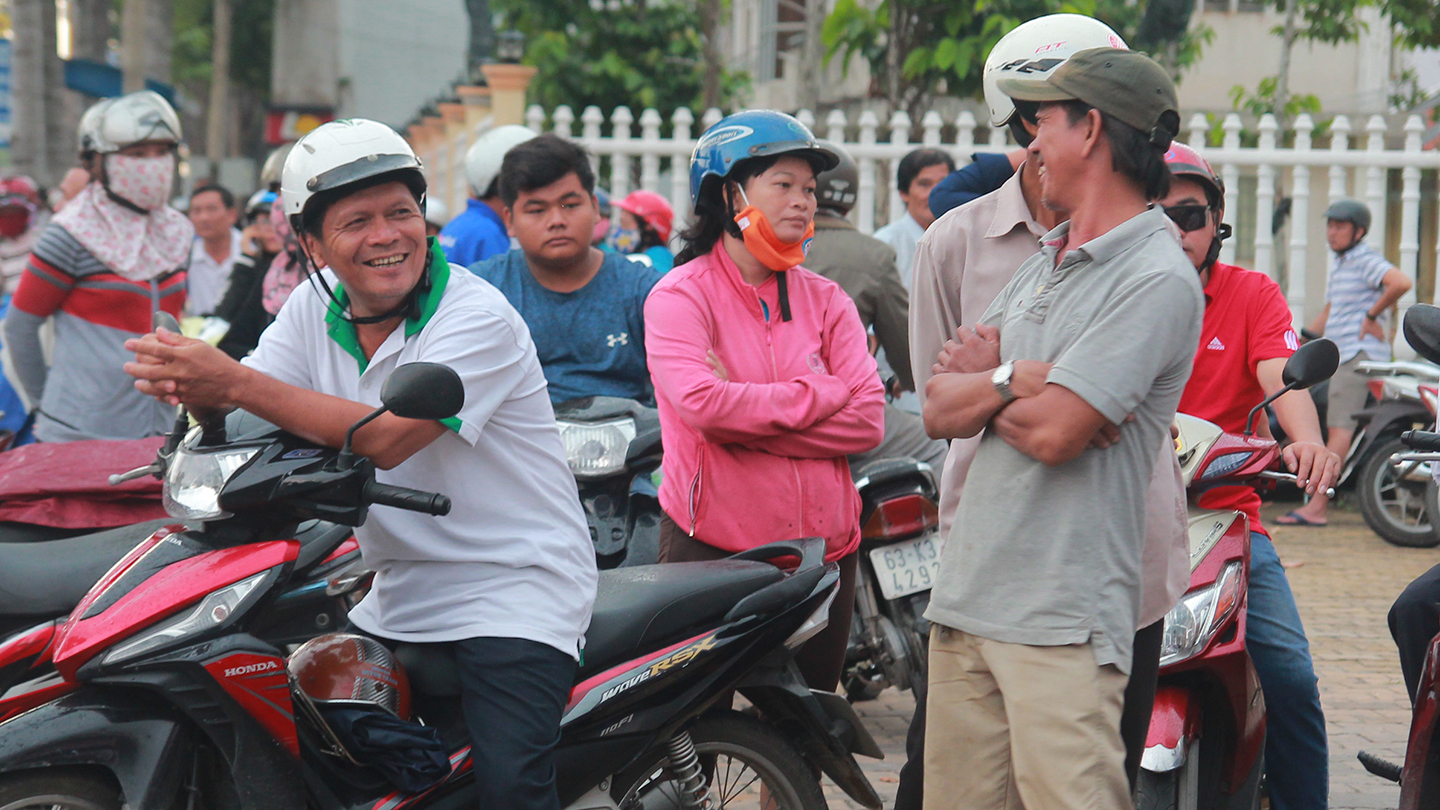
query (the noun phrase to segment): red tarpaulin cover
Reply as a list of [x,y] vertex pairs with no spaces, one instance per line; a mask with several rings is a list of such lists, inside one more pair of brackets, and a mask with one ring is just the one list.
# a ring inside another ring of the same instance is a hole
[[161,504],[161,482],[150,475],[111,487],[107,476],[151,464],[164,440],[163,436],[138,440],[104,440],[30,444],[0,454],[0,521],[21,522],[61,528],[107,528],[132,524],[167,516]]

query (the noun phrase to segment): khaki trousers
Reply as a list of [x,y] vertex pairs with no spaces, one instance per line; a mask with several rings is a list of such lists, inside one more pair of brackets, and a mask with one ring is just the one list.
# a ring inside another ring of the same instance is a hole
[[999,642],[933,624],[930,642],[928,711],[926,717],[924,809],[933,810],[1130,810],[1132,801],[1124,766],[1125,751],[1119,728],[1127,677],[1112,665],[1097,666],[1091,645],[1040,647]]

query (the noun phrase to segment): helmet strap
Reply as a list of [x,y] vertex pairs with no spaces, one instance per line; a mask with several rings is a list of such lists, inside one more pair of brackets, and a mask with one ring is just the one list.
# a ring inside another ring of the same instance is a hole
[[[346,314],[344,307],[337,295],[320,272],[309,272],[308,277],[313,286],[317,280],[326,295],[335,306],[338,318],[353,325],[370,325],[384,322],[401,315],[407,320],[418,320],[422,313],[421,298],[433,288],[433,281],[430,271],[430,265],[433,257],[432,248],[427,245],[424,269],[420,278],[403,300],[392,309],[380,315],[357,317]],[[315,265],[301,239],[300,249],[305,261],[311,266]]]
[[[1212,268],[1217,261],[1222,245],[1223,240],[1230,237],[1232,233],[1231,226],[1225,223],[1219,223],[1206,255],[1199,269],[1202,273]],[[1215,216],[1219,216],[1218,210]]]

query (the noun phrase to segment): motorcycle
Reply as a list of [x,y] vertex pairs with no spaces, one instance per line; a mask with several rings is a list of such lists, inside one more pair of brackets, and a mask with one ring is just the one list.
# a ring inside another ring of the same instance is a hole
[[600,569],[657,563],[659,556],[660,507],[658,489],[662,452],[658,411],[633,400],[597,395],[558,403],[555,412],[570,469],[575,476]]
[[[417,706],[439,707],[429,714],[448,750],[451,769],[436,785],[415,794],[399,793],[375,770],[333,751],[315,717],[293,710],[284,651],[254,635],[308,558],[325,559],[344,541],[335,535],[302,543],[288,531],[300,520],[322,518],[347,526],[361,525],[374,504],[444,516],[451,506],[446,496],[375,482],[373,464],[352,454],[349,435],[381,412],[430,421],[452,416],[464,402],[460,378],[442,365],[415,363],[399,367],[381,389],[382,407],[352,428],[341,451],[316,447],[242,412],[220,425],[195,429],[158,460],[173,516],[204,522],[201,530],[160,529],[141,543],[94,585],[54,636],[52,659],[60,678],[34,708],[0,723],[0,806],[120,809],[130,807],[346,808],[457,807],[473,803],[473,773],[453,660],[433,645],[400,644],[394,652],[409,672]],[[803,808],[825,807],[817,775],[822,772],[865,807],[882,806],[853,755],[882,755],[843,697],[803,686],[791,651],[823,628],[838,585],[838,566],[824,562],[824,541],[812,538],[761,546],[720,561],[603,571],[582,664],[563,719],[557,754],[557,783],[562,803],[572,810],[670,805],[704,807],[736,800]],[[737,689],[759,712],[758,716],[719,707]],[[799,559],[791,570],[770,563]]]
[[1404,431],[1424,428],[1434,423],[1434,398],[1427,399],[1426,386],[1433,392],[1440,370],[1430,364],[1401,361],[1397,362],[1362,362],[1360,372],[1375,375],[1367,382],[1376,402],[1356,415],[1357,431],[1342,469],[1342,482],[1352,475],[1361,512],[1368,526],[1386,541],[1404,547],[1432,547],[1440,543],[1434,520],[1435,511],[1428,506],[1427,487],[1433,479],[1429,462],[1393,463],[1392,458],[1405,449],[1400,437]]
[[929,622],[923,618],[939,568],[939,559],[943,538],[939,537],[938,487],[929,465],[907,458],[875,460],[853,471],[854,482],[862,497],[861,542],[856,583],[856,604],[842,682],[851,701],[875,699],[889,685],[911,690],[918,699],[926,689]]
[[[1192,586],[1165,617],[1158,684],[1137,787],[1137,809],[1258,808],[1265,736],[1265,708],[1259,680],[1245,647],[1251,530],[1245,512],[1191,509],[1188,525]],[[1178,413],[1176,446],[1184,483],[1193,500],[1210,489],[1262,480],[1295,482],[1295,475],[1277,471],[1281,450],[1274,440],[1253,435],[1255,417],[1278,396],[1329,378],[1338,366],[1338,352],[1332,341],[1318,340],[1306,344],[1289,359],[1284,370],[1285,387],[1251,410],[1244,435],[1227,434],[1211,422]]]
[[[1364,750],[1356,756],[1367,771],[1400,785],[1399,810],[1418,810],[1440,806],[1440,633],[1430,642],[1423,670],[1414,699],[1410,731],[1403,765],[1393,764]],[[1425,359],[1440,362],[1440,308],[1429,305],[1415,305],[1405,316],[1403,332],[1408,343]],[[1407,449],[1392,460],[1398,465],[1440,463],[1440,433],[1416,429],[1402,434],[1401,440]]]

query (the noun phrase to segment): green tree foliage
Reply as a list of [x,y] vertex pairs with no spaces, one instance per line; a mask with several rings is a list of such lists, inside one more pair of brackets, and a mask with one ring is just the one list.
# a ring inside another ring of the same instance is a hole
[[[234,4],[232,31],[231,80],[267,99],[269,94],[275,0],[240,0]],[[175,82],[193,95],[197,89],[207,87],[211,76],[213,32],[213,0],[175,0],[175,41],[172,72]]]
[[[638,115],[640,109],[653,106],[665,114],[684,106],[699,114],[705,77],[699,13],[693,0],[670,2],[618,0],[596,5],[586,0],[491,0],[492,8],[503,15],[505,27],[517,29],[526,35],[526,62],[539,70],[530,88],[530,97],[548,109],[564,104],[578,112],[593,103],[608,115],[616,106],[627,105]],[[731,102],[747,85],[745,74],[726,71],[721,76],[721,104]]]
[[872,7],[858,0],[839,0],[824,24],[822,34],[828,61],[840,57],[847,67],[855,56],[868,62],[875,84],[873,91],[914,114],[937,92],[963,97],[980,95],[983,64],[995,42],[1022,22],[1046,14],[1067,12],[1095,16],[1115,28],[1132,46],[1150,52],[1173,69],[1193,61],[1207,35],[1207,30],[1191,31],[1188,25],[1196,0],[978,0],[969,3],[950,0],[883,0]]

